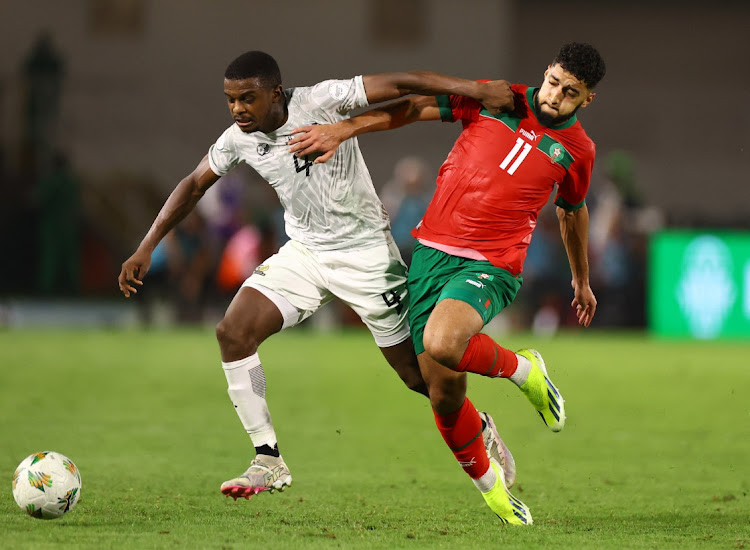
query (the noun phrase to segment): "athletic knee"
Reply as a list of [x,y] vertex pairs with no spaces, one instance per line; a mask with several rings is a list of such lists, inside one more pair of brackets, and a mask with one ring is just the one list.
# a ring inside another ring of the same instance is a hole
[[225,318],[217,324],[216,335],[222,355],[222,358],[226,361],[238,360],[254,354],[257,350],[260,343],[254,336],[253,332],[246,329],[241,328],[230,322]]
[[433,330],[427,330],[424,335],[423,342],[426,352],[437,362],[444,366],[452,369],[456,367],[460,361],[462,356],[460,344],[455,335],[451,331]]

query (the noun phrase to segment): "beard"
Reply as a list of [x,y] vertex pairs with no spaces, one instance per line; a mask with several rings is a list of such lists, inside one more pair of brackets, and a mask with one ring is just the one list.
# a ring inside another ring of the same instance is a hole
[[538,91],[533,96],[535,112],[538,119],[543,125],[550,126],[556,126],[568,121],[572,117],[575,115],[579,107],[577,107],[570,113],[564,116],[554,116],[542,111],[540,105],[538,98]]

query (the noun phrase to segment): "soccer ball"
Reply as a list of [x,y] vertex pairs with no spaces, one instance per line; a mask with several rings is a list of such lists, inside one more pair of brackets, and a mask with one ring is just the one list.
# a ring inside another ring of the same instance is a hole
[[59,453],[50,451],[45,451],[32,454],[21,462],[14,473],[12,484],[14,498],[19,507],[33,517],[40,519],[54,519],[60,517],[74,508],[80,498],[81,488],[81,478],[79,470],[73,462],[65,456]]

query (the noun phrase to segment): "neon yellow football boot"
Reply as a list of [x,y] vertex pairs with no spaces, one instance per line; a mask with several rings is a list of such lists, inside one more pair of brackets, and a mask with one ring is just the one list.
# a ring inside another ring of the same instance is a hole
[[538,351],[531,349],[522,349],[515,353],[528,359],[531,363],[531,369],[527,379],[520,387],[521,390],[536,409],[546,425],[554,432],[558,432],[563,429],[566,418],[563,397],[549,378],[544,361]]
[[482,494],[487,504],[503,523],[514,525],[531,525],[533,520],[528,507],[512,495],[506,487],[504,481],[505,475],[502,468],[494,458],[490,458],[490,466],[495,471],[497,478],[494,485],[489,492]]

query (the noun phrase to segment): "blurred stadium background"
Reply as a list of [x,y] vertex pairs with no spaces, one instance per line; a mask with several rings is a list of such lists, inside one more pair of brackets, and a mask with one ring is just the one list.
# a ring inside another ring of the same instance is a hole
[[[243,50],[262,49],[277,57],[287,87],[358,74],[420,68],[471,78],[500,78],[537,85],[558,47],[566,41],[590,41],[600,49],[609,67],[593,107],[580,117],[599,150],[590,196],[592,280],[600,302],[597,326],[649,329],[662,334],[704,338],[750,336],[750,207],[747,197],[750,75],[744,69],[750,4],[741,1],[605,3],[583,0],[571,5],[552,1],[472,0],[460,4],[446,0],[281,1],[270,4],[224,0],[209,3],[192,0],[40,0],[0,5],[0,187],[4,196],[0,204],[0,326],[71,325],[213,324],[247,272],[285,240],[274,193],[250,169],[238,170],[217,184],[198,210],[159,250],[145,292],[127,303],[117,295],[116,280],[120,264],[134,249],[172,187],[191,170],[230,121],[220,86],[225,65]],[[435,175],[459,128],[424,124],[359,140],[375,183],[391,213],[398,242],[409,257],[408,231],[430,194]],[[567,268],[552,212],[548,207],[534,236],[519,300],[497,323],[510,330],[531,328],[548,334],[571,323]],[[358,323],[346,309],[335,305],[317,323],[327,326]]]

